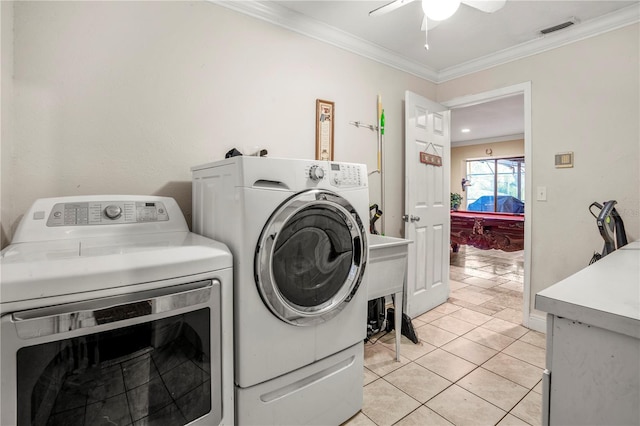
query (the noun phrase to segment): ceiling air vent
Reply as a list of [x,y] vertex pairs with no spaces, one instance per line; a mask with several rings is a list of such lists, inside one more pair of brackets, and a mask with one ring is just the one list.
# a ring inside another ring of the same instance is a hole
[[580,22],[579,21],[576,17],[572,17],[567,20],[567,21],[547,28],[540,30],[540,34],[544,35],[564,29],[573,25]]

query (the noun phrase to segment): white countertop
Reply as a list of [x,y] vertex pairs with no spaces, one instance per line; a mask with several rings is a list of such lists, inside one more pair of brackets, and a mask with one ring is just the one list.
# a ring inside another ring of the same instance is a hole
[[640,240],[629,244],[569,277],[538,293],[535,299],[535,308],[551,314],[638,338],[640,338]]

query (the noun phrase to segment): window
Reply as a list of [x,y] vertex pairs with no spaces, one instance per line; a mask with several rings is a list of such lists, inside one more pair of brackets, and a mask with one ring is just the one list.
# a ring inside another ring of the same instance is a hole
[[524,157],[481,160],[467,160],[467,175],[466,179],[471,181],[472,185],[467,187],[467,210],[476,211],[495,212],[524,213],[524,190],[525,170]]

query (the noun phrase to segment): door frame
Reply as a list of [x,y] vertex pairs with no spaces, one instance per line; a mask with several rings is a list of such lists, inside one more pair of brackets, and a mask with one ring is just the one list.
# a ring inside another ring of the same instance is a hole
[[531,119],[531,81],[521,83],[471,95],[467,95],[440,103],[452,109],[471,106],[523,93],[524,101],[524,133],[525,177],[525,216],[524,243],[524,272],[523,295],[523,326],[542,332],[546,331],[545,318],[531,315],[531,235],[533,193],[532,188],[532,144]]

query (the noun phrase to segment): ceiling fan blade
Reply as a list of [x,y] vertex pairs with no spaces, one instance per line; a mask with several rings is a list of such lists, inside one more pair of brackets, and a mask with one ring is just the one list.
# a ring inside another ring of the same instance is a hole
[[443,21],[439,21],[429,20],[427,26],[427,18],[424,14],[423,19],[421,25],[421,31],[430,30],[431,30],[438,26]]
[[501,9],[505,4],[507,0],[461,0],[461,4],[462,3],[479,10],[488,13],[493,13]]
[[415,0],[396,0],[392,2],[375,9],[369,12],[369,16],[379,16],[388,13],[397,9],[405,5],[414,1]]

